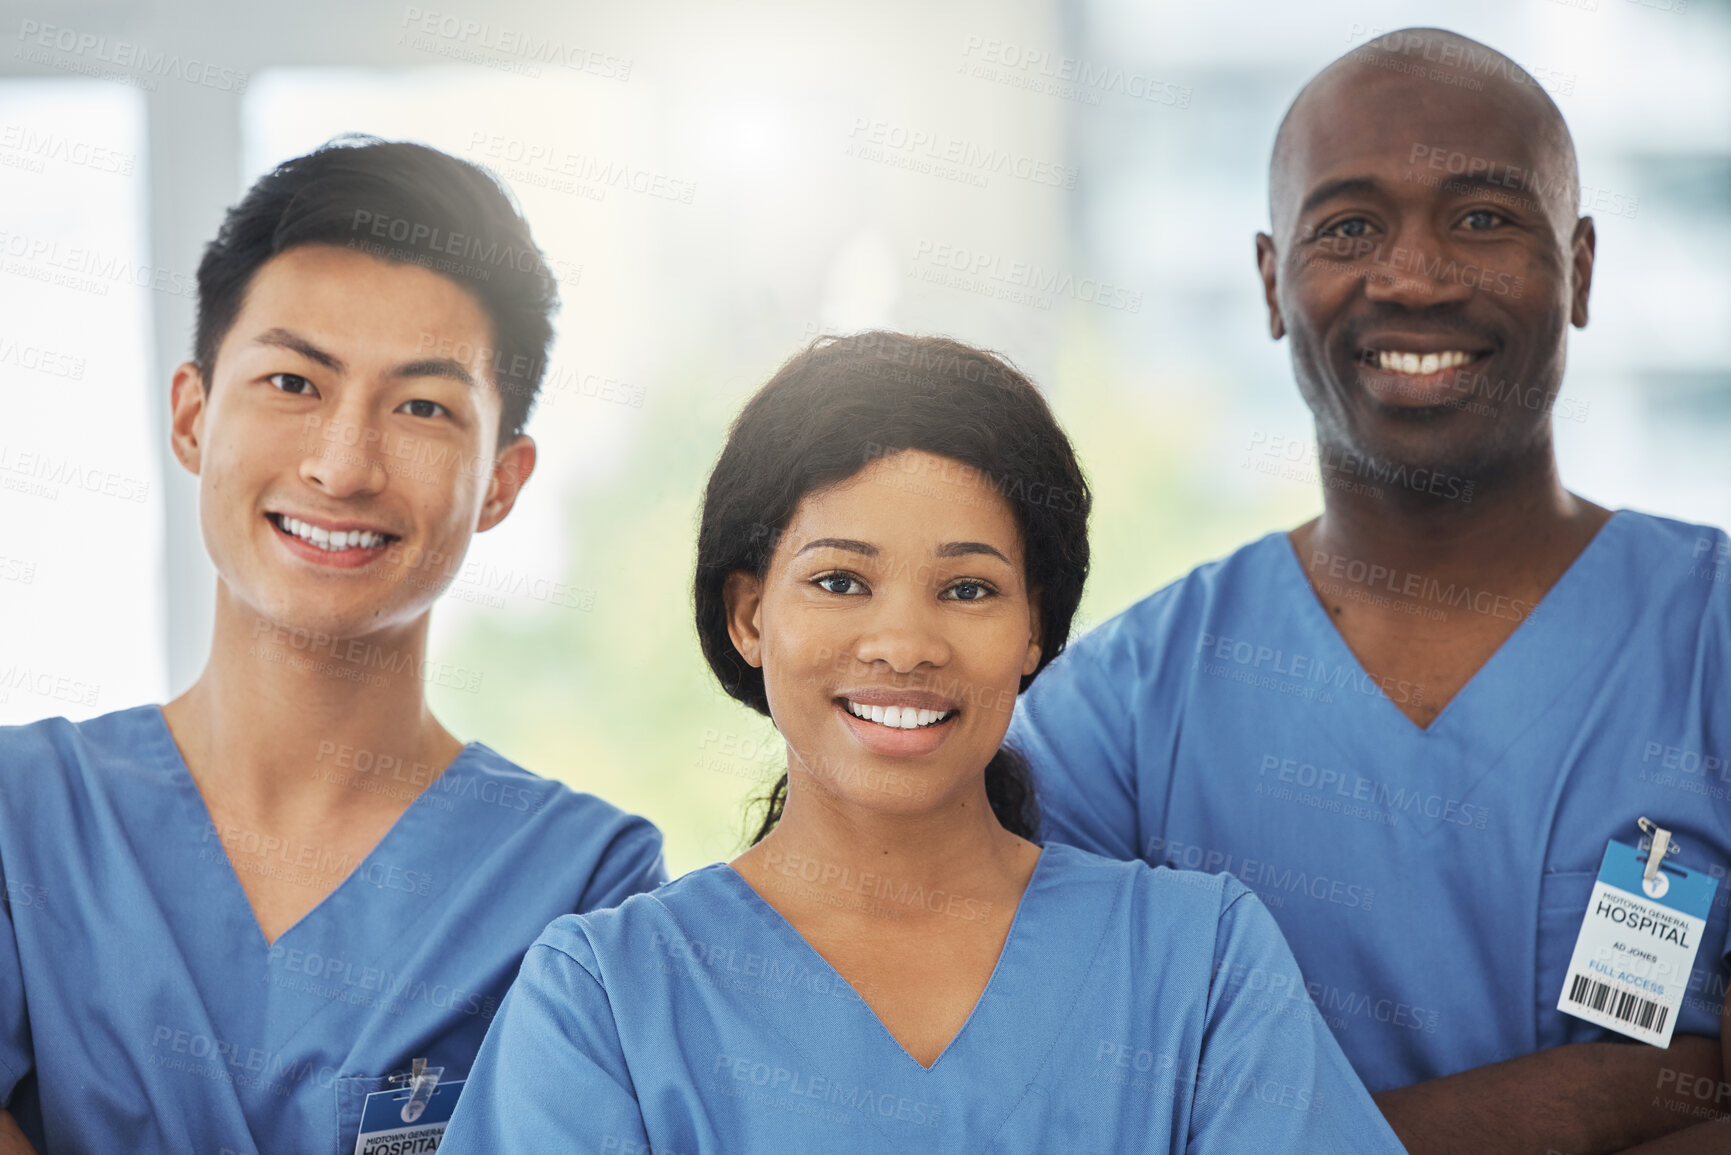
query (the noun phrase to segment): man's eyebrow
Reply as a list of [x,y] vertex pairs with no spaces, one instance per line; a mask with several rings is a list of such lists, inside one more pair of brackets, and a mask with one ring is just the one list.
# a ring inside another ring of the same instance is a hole
[[254,338],[254,344],[288,349],[339,374],[346,373],[347,369],[346,363],[339,357],[320,348],[307,339],[289,330],[281,328],[272,328]]
[[822,548],[834,548],[857,553],[870,557],[877,557],[879,550],[874,546],[865,542],[851,539],[819,538],[809,542],[796,552],[796,557],[811,550]]
[[1326,182],[1315,189],[1306,197],[1299,209],[1301,215],[1309,212],[1319,205],[1339,196],[1348,195],[1363,195],[1379,191],[1381,186],[1377,180],[1366,177],[1350,177]]
[[[1482,190],[1495,190],[1501,193],[1500,200],[1525,201],[1537,205],[1539,196],[1539,189],[1530,184],[1511,186],[1502,180],[1494,179],[1490,173],[1450,175],[1440,186],[1451,192],[1478,192]],[[1459,186],[1467,186],[1464,190]]]
[[983,554],[997,557],[1009,564],[1011,560],[996,548],[986,543],[969,541],[944,543],[937,551],[937,557],[946,558]]
[[[289,349],[339,374],[346,373],[348,367],[341,358],[319,347],[304,337],[284,328],[271,328],[254,339],[254,344]],[[392,368],[390,376],[398,378],[436,377],[452,379],[472,389],[478,384],[466,366],[452,358],[429,358],[407,362]]]
[[440,377],[454,380],[470,388],[474,388],[477,382],[466,366],[453,358],[431,358],[408,362],[393,368],[390,375],[397,378]]

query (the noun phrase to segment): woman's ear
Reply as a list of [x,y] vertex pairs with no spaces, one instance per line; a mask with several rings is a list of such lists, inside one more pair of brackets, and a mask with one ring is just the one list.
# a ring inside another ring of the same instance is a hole
[[722,593],[730,638],[741,657],[750,666],[761,667],[761,620],[762,580],[752,573],[745,571],[734,571],[727,576]]
[[1030,591],[1028,598],[1029,610],[1029,641],[1023,669],[1023,676],[1032,675],[1039,666],[1040,658],[1043,651],[1042,643],[1043,639],[1041,605],[1043,590],[1038,588]]

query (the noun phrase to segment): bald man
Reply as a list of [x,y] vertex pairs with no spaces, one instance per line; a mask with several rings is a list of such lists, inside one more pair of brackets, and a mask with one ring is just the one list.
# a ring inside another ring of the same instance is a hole
[[[1730,1128],[1702,1121],[1731,1100],[1722,1072],[1728,937],[1724,880],[1731,851],[1731,545],[1723,531],[1591,504],[1560,483],[1551,434],[1570,325],[1585,326],[1596,242],[1592,219],[1580,217],[1573,142],[1556,106],[1519,66],[1477,42],[1433,29],[1388,34],[1332,63],[1299,93],[1277,135],[1270,175],[1271,231],[1255,239],[1272,337],[1288,339],[1297,385],[1313,413],[1324,514],[1200,568],[1082,638],[1024,694],[1010,736],[1037,768],[1047,837],[1122,858],[1233,873],[1254,888],[1276,915],[1305,972],[1309,992],[1264,991],[1271,1012],[1320,1013],[1412,1151],[1725,1151]],[[1253,435],[1251,463],[1285,464],[1285,449]],[[1255,990],[1259,975],[1220,975]]]

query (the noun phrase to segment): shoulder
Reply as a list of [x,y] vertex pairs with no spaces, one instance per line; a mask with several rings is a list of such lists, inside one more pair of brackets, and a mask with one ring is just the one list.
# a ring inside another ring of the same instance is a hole
[[8,792],[38,787],[63,786],[118,772],[134,775],[165,773],[173,763],[173,746],[158,706],[148,705],[113,712],[77,723],[60,716],[22,725],[0,726],[0,775],[6,775]]
[[551,1030],[572,1033],[610,1022],[614,1026],[598,1028],[616,1035],[623,1008],[639,1022],[696,993],[699,998],[723,998],[723,989],[701,980],[711,979],[705,968],[708,950],[685,932],[680,919],[663,899],[671,891],[672,902],[691,918],[729,921],[722,888],[704,883],[717,867],[698,870],[653,892],[635,893],[608,909],[560,916],[547,925],[525,953],[508,1002],[514,1004],[519,1021],[550,1020]]
[[648,820],[628,812],[592,794],[573,789],[562,782],[536,774],[481,743],[470,742],[461,757],[428,786],[429,793],[455,800],[472,800],[535,816],[545,823],[580,829],[588,839],[604,834],[651,838],[659,845],[661,834]]
[[1083,928],[1098,927],[1097,965],[1100,976],[1113,976],[1156,998],[1205,1000],[1223,966],[1244,969],[1282,956],[1278,927],[1251,890],[1233,876],[1151,866],[1139,860],[1108,859],[1068,846],[1049,845],[1051,874],[1062,888],[1053,895],[1064,913],[1059,919],[1071,934],[1089,932]]
[[1713,573],[1731,568],[1731,542],[1723,529],[1624,509],[1616,512],[1601,528],[1593,545],[1602,544],[1615,565],[1632,575],[1639,575],[1655,585],[1676,584],[1687,586],[1712,585]]
[[1727,535],[1724,529],[1627,509],[1615,511],[1601,531],[1613,529],[1626,535],[1636,543],[1664,543],[1692,557],[1710,559],[1716,552],[1721,561],[1731,561],[1731,548],[1727,548]]
[[1227,556],[1199,566],[1085,633],[1056,660],[1055,667],[1073,653],[1084,659],[1101,659],[1124,653],[1143,653],[1163,647],[1180,654],[1190,654],[1209,632],[1222,604],[1267,605],[1267,589],[1294,562],[1286,533],[1277,531],[1245,545]]
[[1043,848],[1052,878],[1060,886],[1098,888],[1115,892],[1124,917],[1133,920],[1152,918],[1162,926],[1164,933],[1177,937],[1205,930],[1210,935],[1234,907],[1246,901],[1260,906],[1250,888],[1230,874],[1213,874],[1162,866],[1154,867],[1141,860],[1109,858],[1068,845],[1052,843]]
[[686,924],[727,917],[721,913],[735,896],[721,882],[718,871],[731,869],[720,863],[693,871],[652,891],[638,893],[607,909],[563,916],[548,926],[536,945],[545,946],[573,960],[605,986],[605,973],[621,965],[637,967],[650,964],[657,955],[678,956],[691,940]]
[[1699,628],[1703,633],[1721,635],[1731,634],[1731,540],[1723,529],[1620,509],[1600,530],[1606,562],[1587,579],[1614,586],[1614,595],[1637,603],[1644,618],[1659,618],[1672,628]]
[[486,847],[490,870],[534,891],[563,893],[564,911],[582,911],[615,905],[627,895],[648,890],[665,881],[662,834],[652,823],[597,797],[533,773],[480,743],[472,743],[422,791],[415,804],[438,814],[441,829],[463,828],[463,839]]
[[[1176,722],[1191,669],[1208,653],[1240,643],[1245,615],[1287,613],[1280,600],[1303,583],[1288,538],[1280,531],[1247,544],[1226,557],[1201,566],[1083,634],[1034,679],[1018,702],[1011,738],[1043,770],[1068,758],[1049,743],[1091,735],[1094,742],[1117,743],[1120,763],[1131,758],[1130,744],[1161,746]],[[1162,705],[1156,710],[1145,706],[1150,699]],[[1100,813],[1098,820],[1109,823],[1113,816]]]

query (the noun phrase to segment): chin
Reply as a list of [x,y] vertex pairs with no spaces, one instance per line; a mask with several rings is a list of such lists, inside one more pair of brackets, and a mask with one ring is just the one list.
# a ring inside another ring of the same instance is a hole
[[1364,396],[1348,413],[1343,427],[1328,428],[1318,421],[1319,450],[1327,463],[1331,455],[1352,454],[1364,460],[1366,472],[1403,466],[1473,476],[1475,463],[1486,461],[1488,447],[1497,440],[1499,431],[1487,420],[1456,408],[1406,408],[1383,406]]
[[253,612],[259,620],[268,624],[272,631],[279,630],[326,639],[343,639],[365,636],[409,622],[425,613],[430,606],[406,607],[367,602],[333,605],[334,599],[296,590],[261,599],[253,604]]

